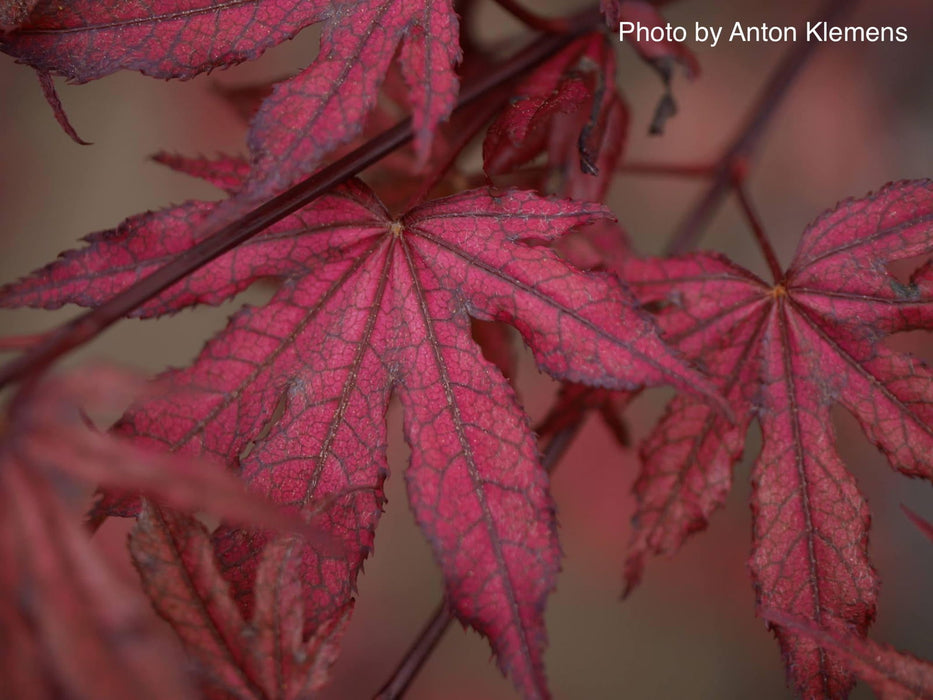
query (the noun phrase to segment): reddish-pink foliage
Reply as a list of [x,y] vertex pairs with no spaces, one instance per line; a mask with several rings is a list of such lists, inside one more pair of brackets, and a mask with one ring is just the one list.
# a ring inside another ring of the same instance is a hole
[[[86,697],[189,697],[193,689],[131,592],[123,590],[75,523],[63,484],[85,481],[105,487],[91,517],[137,516],[129,548],[152,605],[174,628],[197,665],[207,698],[304,698],[321,687],[351,611],[357,575],[371,549],[387,474],[385,413],[392,394],[401,400],[412,458],[407,475],[410,503],[444,573],[447,598],[454,615],[488,637],[500,666],[526,697],[546,697],[544,607],[559,568],[556,519],[530,428],[508,379],[515,371],[514,326],[542,369],[565,383],[540,429],[546,436],[573,432],[589,411],[597,411],[622,445],[629,441],[622,413],[641,386],[669,383],[681,390],[642,447],[634,535],[625,570],[627,591],[640,581],[647,556],[674,552],[726,499],[751,420],[757,417],[765,440],[753,472],[754,549],[751,562],[760,612],[770,621],[784,651],[792,684],[803,697],[841,697],[858,674],[890,698],[930,695],[930,666],[864,638],[875,613],[877,577],[867,557],[869,510],[835,450],[830,408],[840,402],[897,469],[911,476],[933,478],[933,374],[923,363],[881,344],[892,333],[933,326],[933,263],[926,263],[905,286],[885,271],[887,262],[933,252],[933,186],[928,182],[902,182],[828,212],[806,230],[792,266],[771,284],[714,253],[650,260],[635,258],[602,201],[625,148],[629,113],[618,92],[612,42],[590,22],[510,89],[504,80],[454,117],[462,44],[464,80],[488,72],[492,54],[465,39],[452,0],[250,0],[71,0],[0,0],[0,49],[35,68],[58,121],[77,140],[51,83],[54,74],[82,83],[125,69],[180,80],[255,58],[313,23],[323,22],[320,53],[308,68],[275,84],[227,90],[226,97],[250,121],[249,160],[158,155],[155,160],[212,183],[230,195],[223,203],[192,202],[136,216],[0,292],[1,306],[101,305],[194,248],[208,232],[316,170],[325,158],[391,126],[396,116],[379,91],[412,119],[415,150],[390,154],[368,181],[350,180],[136,306],[133,315],[150,318],[229,299],[260,279],[274,279],[276,294],[264,307],[241,309],[189,367],[165,373],[173,393],[148,393],[106,434],[87,426],[77,406],[87,399],[140,389],[128,376],[101,369],[71,380],[27,385],[11,404],[0,451],[4,528],[0,541],[2,598],[11,602],[25,582],[38,581],[34,606],[0,606],[2,625],[24,640],[2,660],[15,689],[49,698],[59,689]],[[637,41],[634,50],[661,74],[666,90],[651,128],[658,132],[675,109],[669,88],[674,63],[697,75],[696,57],[681,43]],[[490,118],[483,148],[485,177],[559,194],[481,187],[483,176],[451,176],[456,156]],[[610,28],[625,20],[656,28],[666,22],[650,2],[601,0]],[[223,519],[213,532],[189,513],[199,509]],[[431,187],[450,196],[424,201]],[[930,524],[907,512],[926,534]]]
[[[675,259],[629,260],[622,269],[640,300],[663,306],[659,316],[666,338],[690,357],[700,358],[734,408],[735,425],[688,397],[677,397],[643,448],[644,467],[636,488],[639,500],[634,541],[626,569],[629,587],[639,581],[645,555],[675,551],[690,533],[705,526],[711,512],[722,505],[731,483],[731,467],[741,455],[747,425],[756,414],[765,440],[753,473],[754,549],[751,562],[760,607],[805,619],[822,630],[840,631],[851,626],[863,636],[875,613],[877,577],[867,558],[868,506],[836,453],[829,409],[839,402],[856,416],[868,438],[887,455],[893,467],[910,476],[933,479],[933,373],[917,359],[888,350],[881,342],[887,334],[928,326],[933,300],[915,283],[904,286],[884,269],[887,262],[933,252],[933,182],[895,183],[864,199],[847,201],[818,219],[805,232],[793,262],[783,278],[771,285],[715,254],[698,254]],[[786,654],[793,684],[803,696],[836,697],[845,693],[852,681],[845,661],[824,651],[811,640],[779,626],[775,630]]]
[[8,31],[14,29],[25,21],[35,5],[38,3],[38,0],[0,0],[0,31]]
[[807,620],[763,609],[762,614],[770,623],[779,625],[811,640],[822,648],[837,655],[856,675],[870,686],[879,697],[891,700],[910,700],[933,697],[933,664],[920,660],[908,653],[898,651],[889,646],[865,638],[856,631],[837,631],[839,626],[833,626],[829,629],[817,626]]
[[[242,310],[189,368],[168,375],[184,392],[134,408],[119,429],[144,444],[215,457],[235,465],[252,489],[293,508],[314,510],[321,499],[337,499],[315,521],[346,548],[343,558],[304,546],[301,563],[309,632],[346,606],[359,568],[371,549],[386,468],[384,415],[390,391],[396,391],[406,411],[405,432],[413,452],[408,481],[412,506],[444,570],[455,613],[489,637],[501,664],[528,694],[545,692],[540,656],[545,640],[541,612],[557,571],[558,552],[552,510],[527,423],[503,377],[482,356],[470,337],[469,317],[508,322],[520,330],[542,368],[560,378],[622,388],[669,381],[689,391],[706,391],[707,384],[659,341],[651,321],[633,308],[626,293],[609,275],[577,272],[546,247],[526,245],[555,238],[570,228],[607,215],[604,208],[514,191],[477,190],[430,202],[393,219],[365,185],[353,181],[208,266],[141,309],[145,315],[165,314],[195,303],[217,302],[265,275],[286,280],[265,308]],[[204,205],[191,204],[137,219],[3,291],[7,303],[93,303],[128,285],[141,271],[190,244],[188,219],[199,215]],[[221,567],[246,612],[255,610],[255,574],[268,538],[264,534],[223,527],[214,536]],[[186,169],[216,173],[211,163]],[[234,169],[224,166],[221,180]]]
[[[0,461],[0,495],[3,518],[0,545],[4,564],[0,578],[0,618],[3,622],[3,672],[5,690],[13,697],[57,698],[57,688],[65,687],[76,696],[100,698],[194,698],[183,668],[183,660],[146,608],[145,599],[113,574],[111,565],[91,543],[79,520],[81,481],[136,490],[182,508],[205,508],[239,521],[273,526],[294,525],[282,512],[244,490],[239,481],[217,466],[142,449],[123,438],[95,430],[83,411],[117,408],[144,386],[139,378],[126,372],[98,366],[64,377],[48,378],[17,399],[6,418]],[[29,590],[29,604],[20,604],[23,592]]]
[[75,142],[81,145],[92,145],[80,138],[73,126],[70,122],[58,95],[55,89],[52,77],[49,73],[42,71],[37,71],[37,76],[46,99],[53,112],[54,116],[65,133]]
[[537,181],[537,186],[544,190],[549,176],[556,174],[562,179],[560,191],[564,196],[590,201],[600,201],[604,196],[624,146],[629,115],[615,87],[615,60],[605,36],[598,32],[577,40],[552,59],[533,72],[516,90],[516,97],[489,128],[483,147],[484,167],[489,176],[510,172],[545,152],[548,156],[548,169]]
[[185,699],[196,697],[183,669],[185,662],[137,589],[120,580],[107,559],[89,541],[72,504],[68,505],[64,479],[51,480],[34,471],[35,467],[5,452],[0,459],[0,527],[0,625],[0,670],[6,697],[48,699],[61,697],[60,688],[67,688],[72,696],[116,700],[129,697],[156,699],[166,697]]
[[274,194],[315,169],[325,154],[360,132],[396,52],[410,90],[419,155],[427,158],[436,124],[450,115],[459,87],[454,67],[460,60],[458,22],[450,1],[430,2],[423,0],[355,0],[336,7],[328,0],[262,0],[246,3],[221,0],[159,0],[143,3],[128,3],[123,0],[78,0],[64,4],[53,0],[43,0],[16,31],[0,36],[0,49],[46,73],[61,74],[78,83],[96,79],[125,68],[162,78],[189,78],[200,73],[255,58],[313,23],[324,21],[320,55],[308,69],[278,84],[253,120],[249,139],[254,169],[248,196],[257,198]]
[[201,522],[144,503],[128,544],[145,589],[157,611],[171,623],[196,661],[211,697],[227,697],[242,700],[296,700],[309,697],[325,683],[327,671],[336,656],[337,643],[348,618],[352,601],[305,636],[300,573],[300,544],[294,539],[276,538],[264,551],[256,574],[254,611],[247,622],[231,595],[229,583],[220,574],[209,532]]

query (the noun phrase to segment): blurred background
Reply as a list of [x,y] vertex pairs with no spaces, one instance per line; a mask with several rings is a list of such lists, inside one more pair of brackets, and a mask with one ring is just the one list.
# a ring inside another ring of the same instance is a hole
[[[588,424],[552,478],[565,556],[562,574],[547,613],[550,641],[546,665],[557,698],[787,698],[778,646],[754,614],[754,597],[746,566],[750,545],[748,469],[758,452],[758,427],[753,427],[728,505],[674,560],[650,561],[642,587],[621,603],[621,569],[633,506],[629,491],[638,469],[634,452],[619,449],[595,419]],[[7,282],[44,264],[89,232],[113,227],[128,215],[193,198],[217,198],[217,192],[147,160],[158,149],[188,154],[245,153],[243,122],[216,96],[216,88],[275,78],[304,67],[317,52],[313,28],[253,63],[186,82],[164,82],[124,73],[84,86],[58,86],[77,133],[95,145],[75,146],[56,125],[31,71],[0,56],[0,279]],[[781,107],[762,144],[748,183],[782,263],[788,263],[806,223],[844,197],[861,196],[891,180],[933,176],[933,4],[928,0],[862,1],[846,24],[908,26],[907,44],[829,44],[819,50]],[[360,580],[358,605],[324,698],[368,697],[384,682],[440,599],[440,576],[408,512],[402,476],[407,459],[397,407],[392,407],[389,501],[376,538],[376,551]],[[715,48],[695,46],[704,73],[691,84],[678,75],[673,88],[681,110],[660,138],[646,135],[661,88],[654,74],[621,45],[619,80],[632,112],[628,158],[641,161],[704,162],[714,159],[731,137],[787,44],[721,44]],[[883,581],[873,637],[933,660],[933,548],[901,513],[901,502],[933,520],[930,485],[897,476],[842,409],[836,415],[840,452],[857,478],[873,512],[871,555]],[[252,289],[229,305],[183,313],[160,322],[124,321],[66,361],[69,366],[91,358],[107,358],[152,372],[189,362],[204,342],[243,301],[262,303],[270,289]],[[409,698],[516,698],[510,684],[498,674],[485,641],[455,624],[412,687]],[[658,252],[702,187],[700,182],[620,175],[608,201],[641,252]],[[812,1],[688,0],[671,4],[666,13],[673,23],[802,25],[820,4]],[[759,274],[767,271],[734,205],[726,203],[700,246],[720,250]],[[541,417],[556,387],[524,355],[516,385],[534,421]],[[73,308],[54,312],[0,311],[2,335],[38,332],[74,315]],[[627,412],[635,440],[647,434],[670,393],[648,391]],[[476,18],[478,31],[494,40],[521,35],[521,27],[488,2]],[[929,333],[893,338],[890,345],[933,359]],[[116,522],[101,536],[115,548],[122,544],[125,528]],[[547,5],[555,14],[582,4],[568,0]],[[871,697],[861,686],[855,697]]]

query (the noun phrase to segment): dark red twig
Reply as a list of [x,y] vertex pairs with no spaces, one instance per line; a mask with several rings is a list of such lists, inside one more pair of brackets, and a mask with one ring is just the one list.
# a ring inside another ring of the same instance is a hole
[[[744,169],[756,150],[761,138],[784,98],[817,47],[818,42],[800,42],[794,44],[771,75],[742,127],[713,170],[712,182],[685,218],[667,246],[666,253],[670,255],[682,253],[694,247],[714,214],[733,185],[736,169]],[[844,12],[855,6],[855,0],[829,0],[811,21],[826,21],[832,25]]]
[[783,272],[771,242],[766,233],[760,219],[749,198],[744,183],[738,179],[733,185],[734,191],[744,215],[763,254],[774,279],[775,284],[779,283],[783,277]]
[[921,533],[929,539],[932,544],[933,542],[933,523],[923,518],[905,505],[901,504],[901,508],[910,521],[919,529]]
[[394,700],[403,696],[412,682],[435,649],[453,620],[453,616],[445,598],[437,608],[401,661],[390,678],[374,697],[374,700]]
[[[192,272],[256,235],[266,228],[308,204],[336,185],[353,176],[412,139],[412,121],[408,118],[371,139],[350,153],[238,219],[223,226],[166,265],[101,305],[81,315],[53,331],[39,344],[0,368],[0,387],[41,372],[67,352],[86,343],[111,325]],[[569,19],[571,31],[565,34],[550,34],[542,36],[483,78],[465,88],[457,104],[457,110],[473,102],[497,87],[514,79],[560,50],[577,36],[598,26],[601,21],[599,10],[594,6]]]

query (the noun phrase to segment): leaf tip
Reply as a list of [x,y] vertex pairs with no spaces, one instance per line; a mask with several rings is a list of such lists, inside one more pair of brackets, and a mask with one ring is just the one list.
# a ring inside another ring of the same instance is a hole
[[901,508],[907,517],[920,531],[924,535],[933,543],[933,523],[923,518],[905,505],[901,503]]
[[55,88],[51,74],[46,71],[36,70],[36,74],[38,78],[44,96],[52,110],[55,118],[65,133],[77,144],[86,146],[94,144],[85,140],[80,137],[71,123],[65,111],[59,96]]

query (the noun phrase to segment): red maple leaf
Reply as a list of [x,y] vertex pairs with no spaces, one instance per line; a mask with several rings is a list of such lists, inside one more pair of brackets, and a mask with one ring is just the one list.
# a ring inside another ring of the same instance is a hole
[[231,595],[229,583],[221,576],[208,531],[200,521],[144,504],[128,543],[145,591],[158,612],[171,623],[194,658],[213,698],[220,689],[224,696],[244,700],[297,700],[311,696],[326,680],[327,671],[336,656],[336,645],[349,616],[350,602],[306,637],[300,574],[300,544],[292,538],[276,539],[264,551],[257,572],[255,605],[251,619],[247,621]]
[[611,181],[615,166],[622,153],[627,129],[628,113],[615,87],[615,60],[607,39],[602,33],[593,33],[579,39],[531,73],[516,89],[516,96],[490,127],[483,145],[484,169],[490,175],[506,173],[528,162],[543,152],[547,152],[549,169],[535,183],[539,189],[546,190],[549,177],[557,174],[561,182],[557,189],[563,196],[590,201],[601,201]]
[[877,696],[889,700],[913,700],[933,697],[933,664],[919,659],[907,653],[898,651],[887,645],[872,641],[857,634],[832,631],[816,627],[808,621],[765,610],[761,612],[769,622],[783,626],[811,639],[821,647],[845,659],[850,668],[876,692]]
[[[328,508],[314,520],[346,548],[343,556],[303,546],[298,567],[303,584],[305,634],[318,629],[347,605],[361,564],[369,552],[382,501],[386,441],[384,416],[391,392],[401,399],[412,457],[407,476],[411,505],[444,571],[449,599],[457,615],[489,638],[501,666],[527,695],[547,694],[540,660],[545,638],[542,611],[557,572],[559,556],[552,505],[527,422],[508,383],[470,338],[470,318],[508,322],[520,331],[542,368],[558,378],[620,388],[667,382],[690,391],[708,392],[710,386],[660,341],[651,320],[633,307],[629,294],[609,275],[579,272],[540,244],[608,212],[599,205],[544,198],[524,191],[473,190],[421,205],[393,218],[366,185],[352,181],[212,263],[142,307],[141,315],[165,314],[196,303],[216,303],[265,275],[285,280],[274,298],[262,309],[244,308],[205,348],[192,367],[168,374],[185,391],[136,407],[118,429],[142,442],[188,453],[207,453],[235,466],[252,489],[288,507],[315,511],[323,501]],[[94,303],[120,290],[165,258],[190,245],[192,224],[207,206],[194,203],[133,219],[1,293],[5,305]],[[213,537],[220,566],[247,618],[257,613],[265,532],[222,526]],[[206,164],[189,170],[217,172]]]
[[8,31],[13,29],[25,21],[32,9],[37,4],[38,0],[0,0],[0,31]]
[[75,485],[59,477],[56,483],[43,477],[32,464],[22,463],[5,451],[0,457],[0,560],[4,561],[0,571],[0,668],[6,697],[29,698],[82,697],[116,700],[129,697],[194,699],[195,695],[183,671],[185,661],[150,610],[145,597],[114,574],[112,563],[95,548],[68,498],[67,488]]
[[[685,69],[688,78],[693,78],[700,74],[699,64],[693,53],[683,44],[675,40],[662,39],[657,41],[645,38],[637,33],[630,40],[639,56],[657,72],[665,86],[665,92],[658,104],[649,131],[654,134],[662,134],[666,120],[676,114],[678,109],[671,93],[671,83],[675,65],[679,64]],[[663,28],[667,23],[656,7],[644,0],[601,0],[601,7],[610,28],[614,31],[619,29],[621,21],[634,23],[650,30],[654,28]]]
[[[712,511],[722,505],[731,483],[731,468],[741,455],[748,424],[757,415],[765,442],[753,470],[754,550],[750,561],[760,607],[799,618],[831,634],[846,632],[850,626],[863,636],[875,613],[877,577],[867,557],[869,513],[863,497],[835,451],[830,409],[838,402],[852,412],[871,441],[885,453],[893,467],[910,476],[933,479],[933,372],[918,359],[890,350],[881,343],[886,335],[930,325],[933,298],[925,286],[929,265],[905,286],[885,270],[887,262],[933,252],[933,183],[922,181],[895,183],[862,200],[848,200],[807,228],[789,270],[772,285],[716,254],[699,254],[666,260],[630,260],[622,268],[641,301],[663,306],[659,317],[667,339],[689,356],[700,359],[730,402],[738,419],[734,426],[688,396],[677,397],[643,448],[644,468],[636,486],[638,501],[634,539],[626,570],[629,588],[640,579],[645,555],[675,551],[690,533],[704,527]],[[779,624],[775,630],[785,654],[792,683],[803,697],[841,697],[851,685],[851,675],[842,656]]]
[[[149,612],[144,598],[113,574],[111,563],[92,543],[78,517],[88,490],[81,482],[139,490],[162,502],[193,510],[204,510],[242,522],[277,527],[294,527],[293,518],[245,489],[241,482],[218,465],[145,449],[119,436],[95,430],[84,411],[113,410],[141,390],[152,392],[135,374],[107,367],[92,367],[64,376],[46,378],[17,395],[4,417],[0,467],[0,561],[0,620],[4,631],[2,660],[5,689],[15,697],[88,697],[117,700],[124,698],[194,698],[176,648]],[[184,590],[174,590],[160,600],[163,613],[185,599]],[[146,505],[148,517],[183,518],[154,505]],[[279,546],[269,550],[275,566],[287,566],[287,556]],[[323,662],[333,654],[319,652],[309,648],[308,663]],[[192,600],[192,608],[216,603],[217,595]],[[259,619],[253,625],[259,634],[272,627]],[[280,589],[271,584],[268,595]],[[249,642],[245,634],[238,645]],[[316,538],[327,549],[328,541]],[[191,617],[182,626],[189,629]]]
[[304,71],[278,84],[255,116],[249,138],[255,168],[250,194],[258,198],[277,193],[317,167],[326,153],[360,132],[396,53],[411,93],[416,145],[422,160],[427,156],[436,125],[450,115],[459,88],[454,66],[460,59],[458,19],[449,0],[359,0],[337,3],[327,0],[231,2],[224,0],[158,0],[148,3],[128,3],[123,0],[75,0],[64,4],[53,0],[42,0],[18,30],[0,36],[0,49],[44,73],[63,75],[75,82],[87,82],[126,68],[159,78],[185,78],[254,58],[313,23],[324,21],[319,57]]
[[[83,503],[81,481],[86,476],[141,486],[151,485],[153,474],[166,484],[166,475],[175,472],[171,492],[190,496],[201,489],[187,487],[177,465],[179,457],[152,453],[110,435],[99,433],[89,425],[83,409],[108,407],[116,399],[118,407],[133,382],[126,373],[98,367],[67,375],[45,378],[11,401],[0,421],[3,441],[0,451],[0,613],[0,671],[6,696],[27,698],[92,697],[113,700],[123,697],[194,697],[177,650],[148,610],[147,600],[114,573],[112,563],[93,545],[79,519]],[[233,483],[229,476],[220,471],[219,484]]]

